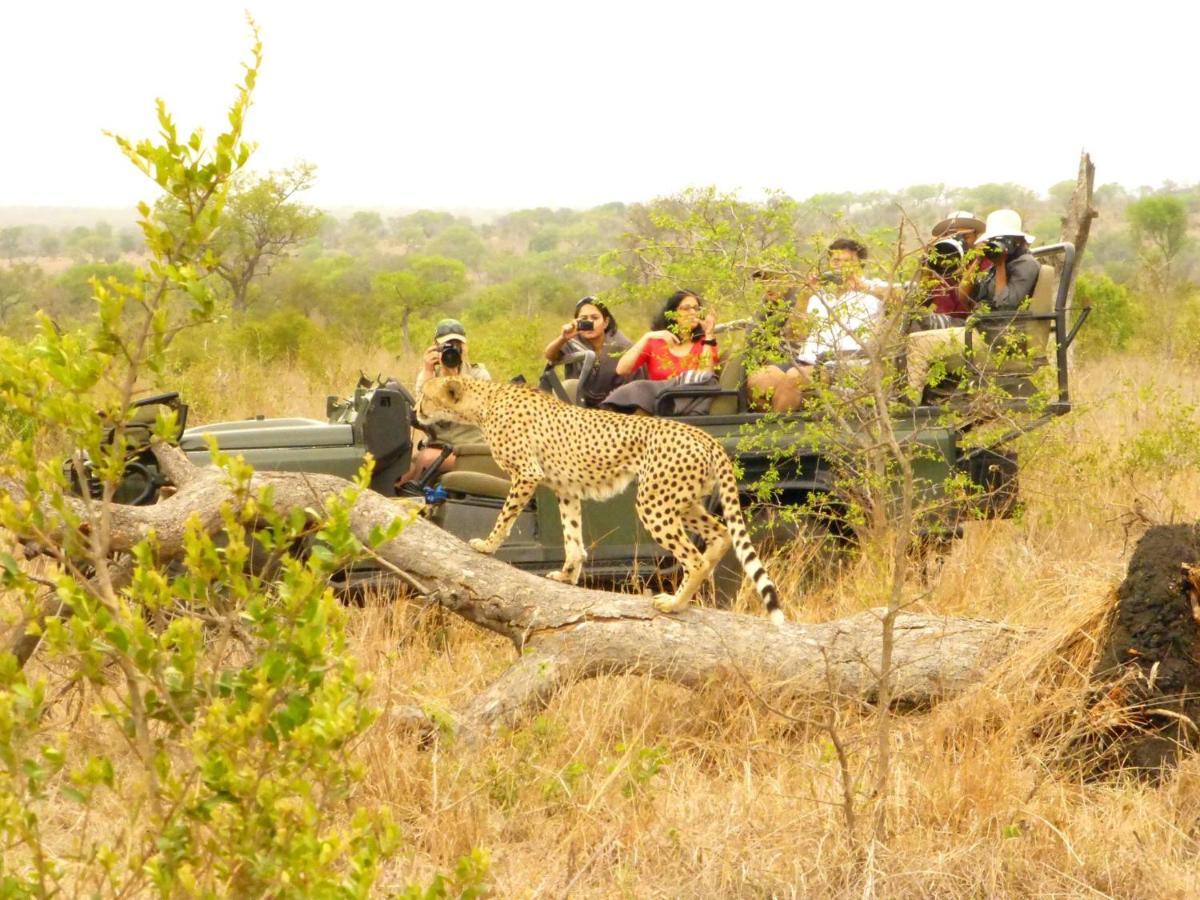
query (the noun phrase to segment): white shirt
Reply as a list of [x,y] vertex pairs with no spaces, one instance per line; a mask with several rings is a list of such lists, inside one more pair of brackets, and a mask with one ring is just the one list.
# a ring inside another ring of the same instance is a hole
[[838,295],[821,292],[810,296],[805,310],[812,327],[809,334],[795,358],[800,363],[815,364],[821,354],[862,350],[861,338],[867,334],[882,312],[882,301],[872,294],[858,291],[849,291]]

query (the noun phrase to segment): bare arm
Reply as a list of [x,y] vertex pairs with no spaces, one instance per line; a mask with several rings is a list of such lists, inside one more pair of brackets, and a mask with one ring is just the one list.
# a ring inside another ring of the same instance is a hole
[[627,349],[618,360],[616,366],[616,373],[621,376],[629,375],[637,369],[640,364],[642,355],[646,344],[651,337],[651,333],[646,333]]
[[642,363],[642,356],[648,342],[653,339],[665,340],[669,345],[678,344],[679,340],[672,332],[665,330],[647,332],[626,351],[617,362],[616,373],[621,376],[629,375],[637,369]]

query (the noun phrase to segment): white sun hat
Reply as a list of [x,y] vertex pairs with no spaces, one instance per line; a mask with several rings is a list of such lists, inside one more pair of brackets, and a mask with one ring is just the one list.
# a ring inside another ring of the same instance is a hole
[[1024,232],[1021,217],[1017,211],[1010,209],[1000,209],[992,212],[987,217],[984,233],[977,239],[977,243],[981,243],[995,237],[1006,236],[1023,237],[1030,245],[1036,241],[1035,237]]
[[950,213],[942,220],[933,226],[931,234],[935,237],[940,237],[951,229],[968,229],[979,232],[984,229],[985,223],[972,212],[961,210],[957,210]]

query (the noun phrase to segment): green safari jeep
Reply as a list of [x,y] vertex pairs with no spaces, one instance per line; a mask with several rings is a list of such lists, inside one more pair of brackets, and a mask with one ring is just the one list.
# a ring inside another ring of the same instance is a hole
[[[967,375],[1000,385],[1018,408],[1033,394],[1031,377],[1054,357],[1058,387],[1053,402],[1040,404],[1025,426],[984,447],[972,447],[966,439],[970,426],[945,424],[944,410],[960,387],[961,371],[952,387],[928,389],[921,403],[893,422],[898,437],[926,447],[915,463],[917,476],[929,491],[940,491],[948,476],[962,472],[981,489],[974,514],[1007,516],[1017,495],[1017,457],[1005,444],[1020,434],[1070,410],[1067,351],[1087,311],[1068,329],[1067,287],[1074,262],[1074,247],[1063,243],[1033,251],[1044,264],[1032,300],[1024,311],[986,317],[1004,319],[997,327],[1018,332],[1033,350],[1026,358]],[[185,428],[186,408],[174,393],[143,399],[134,422],[152,422],[159,404],[178,409],[181,423],[179,445],[197,465],[211,461],[206,441],[214,437],[221,450],[241,455],[258,470],[323,472],[351,478],[369,451],[376,461],[371,488],[388,496],[397,496],[396,481],[409,467],[413,451],[413,397],[395,381],[374,385],[363,381],[350,399],[327,398],[327,421],[301,418],[258,418]],[[797,526],[770,514],[780,506],[796,506],[829,494],[833,474],[826,455],[801,416],[785,416],[772,423],[768,440],[749,449],[742,436],[763,417],[748,410],[743,366],[736,356],[727,361],[717,386],[680,387],[680,394],[700,394],[711,402],[707,414],[680,417],[718,439],[738,465],[744,508],[757,540],[779,543],[796,534]],[[458,458],[455,470],[443,473],[434,467],[423,480],[404,489],[425,501],[428,519],[464,540],[488,535],[508,491],[508,481],[484,443],[443,447],[443,458],[452,448]],[[586,582],[637,586],[673,576],[674,564],[640,526],[634,507],[635,484],[606,502],[585,502],[584,539],[589,552],[583,575]],[[497,556],[517,567],[537,572],[558,571],[564,559],[560,519],[553,493],[543,486],[520,516]],[[137,504],[153,502],[164,481],[144,447],[131,459],[117,500]],[[741,570],[731,552],[717,572],[718,593],[734,594],[741,581]],[[574,386],[548,369],[539,385],[567,402],[575,402]],[[345,587],[358,586],[386,575],[366,567],[347,573]],[[757,498],[756,485],[773,468],[769,503]],[[662,399],[666,407],[674,407],[675,393]],[[584,378],[592,361],[583,357]]]

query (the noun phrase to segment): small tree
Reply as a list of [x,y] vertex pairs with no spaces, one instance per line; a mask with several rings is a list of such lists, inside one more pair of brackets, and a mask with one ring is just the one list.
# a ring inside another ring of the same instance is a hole
[[18,225],[0,229],[0,252],[10,263],[22,253],[22,246],[24,235],[24,229]]
[[[369,683],[346,651],[345,615],[328,588],[328,575],[360,549],[348,525],[356,488],[316,511],[274,512],[269,489],[257,489],[246,466],[220,457],[234,498],[218,511],[224,538],[217,543],[198,517],[161,531],[125,530],[114,496],[135,446],[132,403],[140,378],[162,372],[165,349],[180,330],[212,319],[218,304],[209,275],[222,261],[212,250],[233,178],[250,156],[241,131],[261,59],[259,42],[229,114],[229,128],[207,148],[199,131],[183,139],[160,100],[160,140],[116,141],[131,161],[165,191],[180,214],[165,221],[142,203],[140,224],[151,261],[131,276],[92,280],[97,314],[87,329],[62,332],[47,321],[31,343],[0,341],[0,410],[15,435],[0,466],[0,526],[41,559],[33,566],[20,554],[0,553],[0,588],[24,601],[29,630],[0,659],[0,894],[7,896],[368,896],[381,855],[392,842],[391,827],[368,808],[349,810],[356,776],[348,752],[374,716],[365,699]],[[72,739],[75,723],[54,714],[47,675],[30,674],[21,665],[41,639],[67,686],[87,686],[86,723],[99,737],[85,746]],[[66,816],[78,824],[69,834],[51,835],[48,826]],[[184,552],[174,569],[159,561],[172,542]],[[153,426],[159,437],[176,432],[178,424],[170,414]],[[265,571],[249,565],[252,546],[274,561]],[[83,448],[55,459],[47,452],[54,446]],[[301,541],[314,543],[305,559],[291,552]]]
[[1173,282],[1172,264],[1187,242],[1188,219],[1186,206],[1177,198],[1167,195],[1151,195],[1131,203],[1126,209],[1126,215],[1139,250],[1139,256],[1150,287],[1160,295],[1168,294]]
[[213,271],[229,286],[234,313],[244,313],[250,305],[249,287],[256,277],[267,275],[276,261],[286,257],[301,243],[317,234],[322,213],[295,201],[295,196],[311,187],[315,177],[315,167],[309,164],[301,164],[260,178],[247,176],[235,181],[231,189],[226,212],[226,223],[214,237],[213,248],[222,261]]
[[379,304],[382,315],[397,318],[405,352],[413,351],[410,326],[412,315],[442,307],[463,292],[466,286],[466,267],[461,261],[437,256],[417,256],[407,258],[403,269],[381,272],[372,281],[372,294]]
[[[856,235],[833,214],[827,217],[830,231],[797,237],[797,231],[815,212],[775,196],[759,205],[704,189],[666,198],[634,211],[623,249],[605,257],[607,271],[626,277],[625,292],[631,296],[661,296],[670,284],[699,291],[721,321],[751,313],[762,323],[739,351],[749,370],[772,356],[769,333],[793,312],[791,301],[763,303],[764,285],[751,277],[757,269],[775,273],[770,283],[791,286],[803,311],[805,298],[821,290],[812,276],[823,268],[823,251],[833,236],[853,236],[884,254],[875,274],[884,276],[882,315],[866,330],[837,319],[833,324],[846,333],[856,333],[864,352],[849,362],[830,361],[811,382],[800,417],[769,414],[743,431],[743,445],[774,454],[775,464],[759,483],[762,506],[749,509],[751,521],[781,516],[792,519],[802,537],[813,536],[821,524],[836,516],[839,530],[852,532],[883,608],[874,741],[868,750],[840,754],[847,823],[857,833],[855,806],[870,807],[873,840],[884,840],[890,831],[891,725],[889,705],[895,677],[891,662],[897,617],[911,599],[912,558],[923,530],[953,528],[952,516],[969,507],[976,491],[964,474],[945,476],[942,440],[947,432],[971,421],[973,438],[983,446],[1022,424],[1004,412],[994,391],[964,385],[963,405],[935,420],[911,415],[915,394],[900,366],[907,328],[913,317],[923,314],[924,288],[914,274],[922,241],[905,218],[890,242]],[[797,448],[809,458],[819,449],[822,475],[828,475],[828,492],[808,494],[808,502],[778,509],[777,485],[784,473],[807,471],[795,456]],[[826,726],[836,744],[838,713],[832,709]],[[944,364],[938,364],[929,379],[946,374]],[[866,783],[868,796],[860,795],[855,783]],[[862,779],[849,769],[860,764]]]
[[0,327],[8,329],[12,322],[14,312],[23,305],[28,306],[33,305],[44,291],[44,274],[40,268],[26,263],[21,263],[0,269]]

